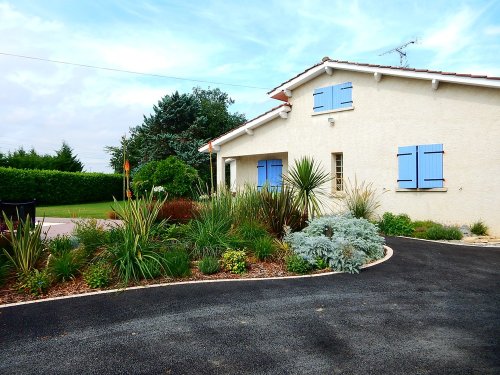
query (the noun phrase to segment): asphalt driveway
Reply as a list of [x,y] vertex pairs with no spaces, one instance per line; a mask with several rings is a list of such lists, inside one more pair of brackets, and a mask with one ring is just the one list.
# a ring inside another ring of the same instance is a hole
[[500,374],[500,311],[499,280],[500,250],[496,248],[479,248],[438,244],[390,237],[387,242],[394,250],[394,256],[387,262],[365,270],[359,275],[337,275],[315,278],[266,281],[232,282],[170,286],[4,308],[0,309],[0,374],[77,373],[240,374]]

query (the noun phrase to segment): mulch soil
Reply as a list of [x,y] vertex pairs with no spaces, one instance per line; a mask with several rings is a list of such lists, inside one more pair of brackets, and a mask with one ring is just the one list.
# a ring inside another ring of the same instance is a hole
[[[161,277],[148,280],[142,280],[138,282],[130,282],[128,286],[144,286],[158,284],[165,284],[182,281],[210,280],[227,279],[246,279],[276,277],[290,276],[297,275],[287,271],[283,262],[267,262],[259,261],[254,258],[249,258],[247,270],[244,274],[233,274],[227,271],[222,271],[212,275],[205,275],[201,273],[194,262],[189,276],[181,278]],[[54,283],[45,294],[37,296],[26,294],[16,288],[16,281],[14,277],[8,280],[0,289],[0,305],[5,304],[65,296],[74,295],[102,290],[120,289],[125,286],[118,279],[108,287],[99,289],[93,289],[87,286],[81,274],[72,280],[62,283]],[[321,273],[330,272],[330,269],[313,271],[312,273]]]

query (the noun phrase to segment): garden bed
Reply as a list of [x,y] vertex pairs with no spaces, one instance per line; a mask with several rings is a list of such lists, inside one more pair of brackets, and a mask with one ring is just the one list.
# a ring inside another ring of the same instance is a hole
[[[234,274],[227,271],[222,271],[212,275],[205,275],[201,273],[194,262],[189,276],[180,278],[162,277],[134,282],[129,282],[128,287],[162,284],[184,281],[243,279],[266,278],[293,276],[298,275],[287,271],[283,262],[267,262],[259,261],[254,258],[249,258],[247,272],[240,274]],[[116,280],[107,287],[98,289],[92,289],[86,284],[81,274],[72,280],[63,283],[59,283],[52,285],[46,294],[35,296],[18,291],[16,287],[16,281],[14,278],[3,285],[0,289],[0,305],[21,302],[39,300],[50,298],[68,296],[105,290],[121,289],[124,287],[122,282]],[[330,269],[312,271],[310,274],[318,274],[331,272]]]

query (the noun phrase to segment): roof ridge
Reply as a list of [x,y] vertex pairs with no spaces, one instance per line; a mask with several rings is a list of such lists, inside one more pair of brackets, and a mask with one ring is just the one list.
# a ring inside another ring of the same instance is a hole
[[364,63],[354,62],[346,60],[336,60],[326,56],[322,58],[321,62],[317,63],[298,74],[287,80],[286,80],[266,93],[269,94],[277,89],[282,86],[314,68],[325,63],[326,62],[330,62],[342,64],[347,64],[357,66],[363,66],[367,67],[389,69],[407,71],[411,71],[419,73],[429,73],[450,76],[477,78],[496,80],[500,80],[500,76],[491,76],[478,74],[450,72],[417,68],[409,68],[387,65]]

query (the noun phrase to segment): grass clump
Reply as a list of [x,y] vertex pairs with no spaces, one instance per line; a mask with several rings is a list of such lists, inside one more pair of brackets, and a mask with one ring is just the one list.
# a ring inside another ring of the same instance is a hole
[[474,223],[470,225],[470,230],[472,234],[480,236],[483,236],[488,234],[488,228],[484,222],[480,220],[481,221],[474,222]]
[[463,235],[458,227],[450,227],[444,226],[440,224],[436,224],[428,229],[425,233],[425,238],[432,240],[462,240]]
[[275,252],[275,244],[273,238],[268,235],[257,238],[255,241],[254,240],[252,249],[254,254],[258,260],[265,260],[273,256]]
[[85,257],[86,256],[79,251],[73,250],[74,251],[69,251],[56,256],[51,254],[48,260],[48,269],[50,273],[56,281],[60,281],[64,282],[74,278],[79,272],[84,263]]
[[179,248],[175,248],[167,251],[163,254],[163,259],[165,270],[166,275],[173,277],[184,277],[190,275],[190,260],[189,255],[185,249]]
[[359,186],[356,177],[353,184],[348,180],[344,188],[345,196],[341,198],[348,212],[350,212],[353,217],[358,218],[362,218],[368,220],[372,218],[376,210],[380,205],[376,191],[372,183],[366,183],[364,180]]
[[220,268],[219,261],[216,257],[210,256],[205,256],[207,257],[202,258],[198,264],[199,271],[200,270],[203,274],[208,275],[214,274],[219,272]]

